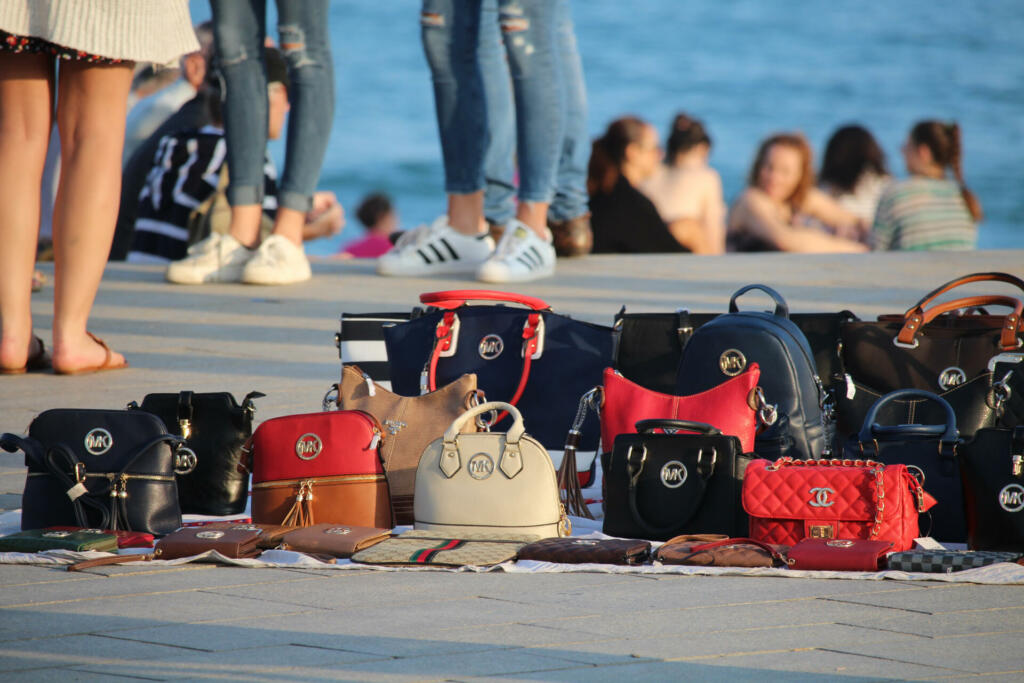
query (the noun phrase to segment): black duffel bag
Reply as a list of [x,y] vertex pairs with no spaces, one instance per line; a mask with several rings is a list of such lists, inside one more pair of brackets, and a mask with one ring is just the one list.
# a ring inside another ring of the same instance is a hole
[[125,410],[53,409],[39,414],[30,425],[28,438],[6,433],[0,436],[0,447],[9,452],[21,450],[25,453],[28,473],[23,494],[21,526],[24,530],[63,526],[139,531],[159,535],[170,533],[182,525],[175,475],[190,472],[196,465],[196,455],[183,446],[183,440],[168,433],[159,418],[145,412]]
[[[741,506],[742,479],[747,465],[753,456],[743,454],[737,437],[724,435],[711,425],[681,420],[642,420],[635,425],[639,433],[617,435],[612,451],[602,454],[605,513],[603,532],[615,536],[663,541],[681,534],[710,533],[741,537],[747,534],[747,517]],[[651,433],[655,428],[675,433]]]

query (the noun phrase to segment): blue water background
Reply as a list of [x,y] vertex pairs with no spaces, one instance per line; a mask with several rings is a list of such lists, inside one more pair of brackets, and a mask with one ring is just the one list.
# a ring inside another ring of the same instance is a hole
[[[857,121],[872,130],[886,151],[890,168],[898,177],[906,174],[899,148],[913,122],[923,118],[956,119],[963,129],[965,176],[987,213],[980,229],[980,248],[1024,248],[1024,3],[1020,0],[901,0],[897,2],[657,0],[574,0],[573,12],[589,95],[589,130],[596,137],[613,117],[632,112],[653,122],[663,136],[673,114],[683,110],[704,120],[714,140],[711,163],[722,175],[727,202],[741,190],[758,142],[774,130],[803,130],[816,150],[816,167],[828,136],[838,125]],[[353,209],[365,193],[381,189],[394,197],[404,228],[431,220],[444,210],[443,179],[430,79],[419,39],[419,3],[415,0],[335,0],[331,2],[330,29],[336,74],[337,106],[320,187],[335,191],[348,211],[348,225],[341,235],[306,245],[311,254],[328,254],[363,234]],[[190,1],[196,21],[210,17],[206,2]],[[283,161],[283,142],[275,142],[271,151],[279,164]],[[271,2],[269,25],[277,25]]]

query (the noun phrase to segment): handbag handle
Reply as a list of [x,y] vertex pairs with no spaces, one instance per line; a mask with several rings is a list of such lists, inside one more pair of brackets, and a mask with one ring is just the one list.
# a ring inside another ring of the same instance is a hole
[[[901,437],[923,437],[938,436],[941,443],[940,452],[952,453],[958,437],[955,414],[949,403],[934,393],[916,389],[901,389],[887,394],[876,401],[869,409],[857,438],[863,448],[865,444],[872,444],[880,435],[884,439],[897,439]],[[945,424],[935,425],[908,425],[884,426],[876,424],[877,415],[883,406],[893,401],[913,399],[929,400],[938,404],[945,412]]]
[[770,545],[752,538],[747,538],[727,538],[723,540],[714,541],[691,547],[690,551],[691,555],[702,551],[706,551],[718,548],[739,545],[751,545],[762,549],[768,552],[773,560],[786,564],[786,558],[778,551]]
[[482,301],[516,303],[536,311],[544,311],[551,310],[551,306],[542,299],[515,293],[492,290],[483,290],[470,289],[466,290],[453,290],[424,293],[420,295],[421,303],[449,310],[465,305],[469,301]]
[[[641,461],[635,469],[632,464],[633,447],[629,446],[626,456],[626,465],[628,477],[628,498],[629,506],[634,522],[651,538],[669,535],[687,523],[700,508],[706,489],[706,482],[713,472],[716,455],[713,448],[710,472],[706,477],[701,471],[701,461],[703,454],[703,448],[698,453],[698,465],[697,470],[700,477],[700,484],[698,493],[687,498],[688,510],[683,509],[686,518],[664,527],[656,526],[645,519],[639,508],[637,501],[637,492],[639,477],[646,463],[647,455],[646,447],[641,446],[642,450]],[[679,508],[673,511],[679,512]]]
[[457,434],[466,421],[486,412],[501,410],[511,415],[514,421],[512,426],[505,435],[504,445],[497,467],[511,480],[523,469],[522,457],[519,443],[525,431],[521,413],[512,404],[494,401],[481,404],[468,410],[455,419],[444,435],[442,445],[439,467],[446,478],[451,478],[461,467],[461,459],[456,441]]
[[[904,317],[907,321],[894,342],[910,345],[916,348],[917,340],[913,338],[914,330],[918,330],[923,323],[924,310],[934,299],[950,290],[963,285],[976,282],[1004,282],[1012,285],[1024,292],[1024,280],[1011,274],[1000,272],[981,272],[970,274],[947,282],[927,294],[905,312]],[[1020,332],[1021,314],[1011,314],[1004,325],[1000,336],[1000,347],[1004,350],[1012,350],[1021,346],[1021,340],[1017,339]],[[914,324],[915,328],[907,329],[910,324]],[[1012,321],[1012,328],[1007,327]]]
[[635,422],[635,428],[638,433],[649,433],[656,429],[670,429],[697,433],[711,436],[720,435],[721,431],[712,425],[705,423],[693,421],[677,419],[646,419]]
[[498,401],[489,401],[468,409],[455,419],[445,432],[443,438],[444,444],[453,444],[463,425],[469,420],[479,415],[496,410],[507,411],[513,418],[513,424],[506,434],[506,443],[517,444],[525,431],[522,415],[515,406],[509,403]]
[[999,345],[1002,352],[1019,348],[1023,342],[1017,336],[1021,331],[1021,327],[1024,322],[1024,301],[1014,297],[999,295],[987,295],[962,298],[937,304],[924,311],[920,306],[907,312],[904,317],[904,324],[893,341],[895,345],[904,348],[916,348],[919,343],[917,335],[923,327],[942,314],[961,309],[990,305],[1006,306],[1014,310],[1007,315],[1001,328]]
[[787,304],[780,294],[771,287],[761,284],[750,284],[736,291],[729,300],[729,312],[734,313],[738,312],[737,298],[752,290],[758,290],[766,293],[772,298],[775,303],[774,315],[789,319],[789,309]]

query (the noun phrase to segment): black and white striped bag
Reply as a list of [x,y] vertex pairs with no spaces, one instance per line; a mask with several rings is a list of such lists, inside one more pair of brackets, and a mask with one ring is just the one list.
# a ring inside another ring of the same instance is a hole
[[377,383],[390,390],[391,386],[391,373],[384,340],[384,327],[408,321],[412,315],[408,312],[388,312],[386,313],[342,313],[340,317],[340,327],[335,339],[342,365],[356,364]]

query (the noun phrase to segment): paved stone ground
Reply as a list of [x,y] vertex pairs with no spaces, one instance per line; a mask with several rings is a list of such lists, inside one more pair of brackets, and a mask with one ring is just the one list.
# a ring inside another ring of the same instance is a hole
[[[627,679],[818,680],[949,679],[1021,680],[1024,675],[1024,587],[730,577],[339,572],[190,565],[170,568],[109,567],[78,574],[43,567],[0,566],[0,677],[26,680],[161,679],[456,680],[620,680]],[[384,280],[373,275],[371,263],[317,263],[313,282],[283,289],[222,285],[192,288],[166,286],[159,269],[116,264],[109,268],[92,317],[92,328],[129,357],[131,370],[69,378],[41,375],[0,378],[0,430],[22,432],[35,414],[50,407],[118,407],[151,391],[264,390],[257,418],[314,410],[339,371],[332,337],[340,311],[408,310],[419,292],[475,285],[449,279]],[[633,310],[723,311],[733,290],[754,281],[779,288],[794,311],[852,310],[863,317],[904,310],[924,292],[959,273],[1002,270],[1024,276],[1024,250],[960,254],[882,254],[844,257],[781,255],[594,257],[560,263],[557,279],[506,288],[545,298],[560,311],[605,324],[623,303]],[[0,509],[19,508],[24,469],[17,457],[0,457]],[[32,301],[38,331],[48,342],[51,316],[48,287]]]

